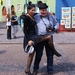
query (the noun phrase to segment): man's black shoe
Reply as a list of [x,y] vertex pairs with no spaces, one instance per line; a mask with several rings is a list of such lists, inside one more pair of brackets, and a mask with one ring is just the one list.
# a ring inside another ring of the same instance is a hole
[[53,75],[53,72],[48,72],[48,75]]
[[32,74],[33,75],[37,75],[38,71],[36,70],[34,70]]

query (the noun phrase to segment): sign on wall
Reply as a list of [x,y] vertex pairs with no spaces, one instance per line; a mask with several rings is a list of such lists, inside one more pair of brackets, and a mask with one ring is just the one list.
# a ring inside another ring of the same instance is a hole
[[62,14],[62,19],[66,19],[64,20],[68,19],[71,19],[71,14],[69,14],[65,13],[67,14]]
[[71,19],[70,21],[69,19],[65,21],[65,28],[71,28]]
[[61,20],[60,24],[61,22],[61,25],[65,25],[65,20]]
[[75,7],[72,7],[72,28],[75,28]]
[[62,7],[62,13],[66,14],[67,13],[68,14],[69,13],[70,15],[71,11],[71,7]]
[[75,7],[72,7],[72,12],[75,12]]
[[[64,22],[65,28],[71,28],[71,7],[62,7],[61,10],[61,19],[65,21],[62,22]],[[62,24],[62,23],[61,22],[61,24]]]
[[17,4],[17,11],[21,11],[21,4]]

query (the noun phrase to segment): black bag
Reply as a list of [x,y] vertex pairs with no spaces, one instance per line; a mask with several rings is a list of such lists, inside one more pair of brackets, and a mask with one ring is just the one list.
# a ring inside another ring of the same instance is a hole
[[54,31],[55,30],[54,26],[48,26],[50,27],[46,27],[46,31],[49,32],[49,30]]

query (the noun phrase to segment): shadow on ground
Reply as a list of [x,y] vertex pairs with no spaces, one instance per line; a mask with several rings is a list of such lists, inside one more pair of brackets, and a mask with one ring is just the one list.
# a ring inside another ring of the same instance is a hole
[[4,35],[5,34],[0,34],[0,35]]
[[[75,64],[71,63],[60,63],[62,64],[54,65],[53,70],[54,68],[54,72],[52,73],[56,74],[54,73],[64,72],[75,71]],[[46,75],[47,74],[46,71],[46,66],[44,67],[40,69],[39,68],[39,73],[43,73],[40,75]]]
[[1,51],[0,50],[0,54],[2,54],[6,52],[5,50]]
[[3,23],[0,22],[0,29],[6,29],[6,23],[5,22]]

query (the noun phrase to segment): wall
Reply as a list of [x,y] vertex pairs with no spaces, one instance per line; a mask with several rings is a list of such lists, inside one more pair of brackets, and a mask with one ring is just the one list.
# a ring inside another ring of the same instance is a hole
[[[24,2],[25,4],[24,0],[11,0],[11,5],[14,5],[17,16],[21,15],[21,14],[24,10]],[[17,11],[17,4],[21,4],[21,11]],[[16,2],[15,3],[15,1],[16,1]]]
[[[14,5],[17,16],[22,15],[20,14],[24,11],[23,7],[24,9],[24,5],[25,1],[23,0],[10,0],[10,5]],[[3,0],[3,5],[0,4],[0,11],[2,11],[2,7],[5,6],[6,6],[6,0]],[[17,9],[17,4],[21,4],[21,11],[18,12]],[[2,16],[2,12],[0,12],[0,21],[3,22],[4,21],[4,17]]]
[[56,11],[56,15],[60,22],[61,16],[61,8],[64,7],[74,7],[75,5],[75,0],[56,0],[56,9],[55,7]]
[[6,6],[6,1],[3,1],[3,5],[0,4],[0,22],[4,20],[4,16],[3,18],[2,13],[1,10],[2,12],[2,7],[5,6]]
[[[25,10],[23,9],[24,7],[25,0],[9,0],[11,1],[10,4],[15,6],[15,10],[18,17],[19,15],[20,17],[21,13]],[[55,12],[55,5],[56,7],[55,2],[57,0],[41,0],[42,2],[46,2],[49,7],[50,7],[52,12]],[[3,5],[0,4],[0,11],[2,11],[2,7],[5,6],[6,6],[6,0],[3,0]],[[17,4],[21,4],[21,11],[18,12],[17,9]],[[0,21],[3,22],[4,21],[4,17],[2,16],[2,12],[0,12]],[[38,0],[29,0],[33,2],[32,3],[36,4],[37,2],[36,1]]]

